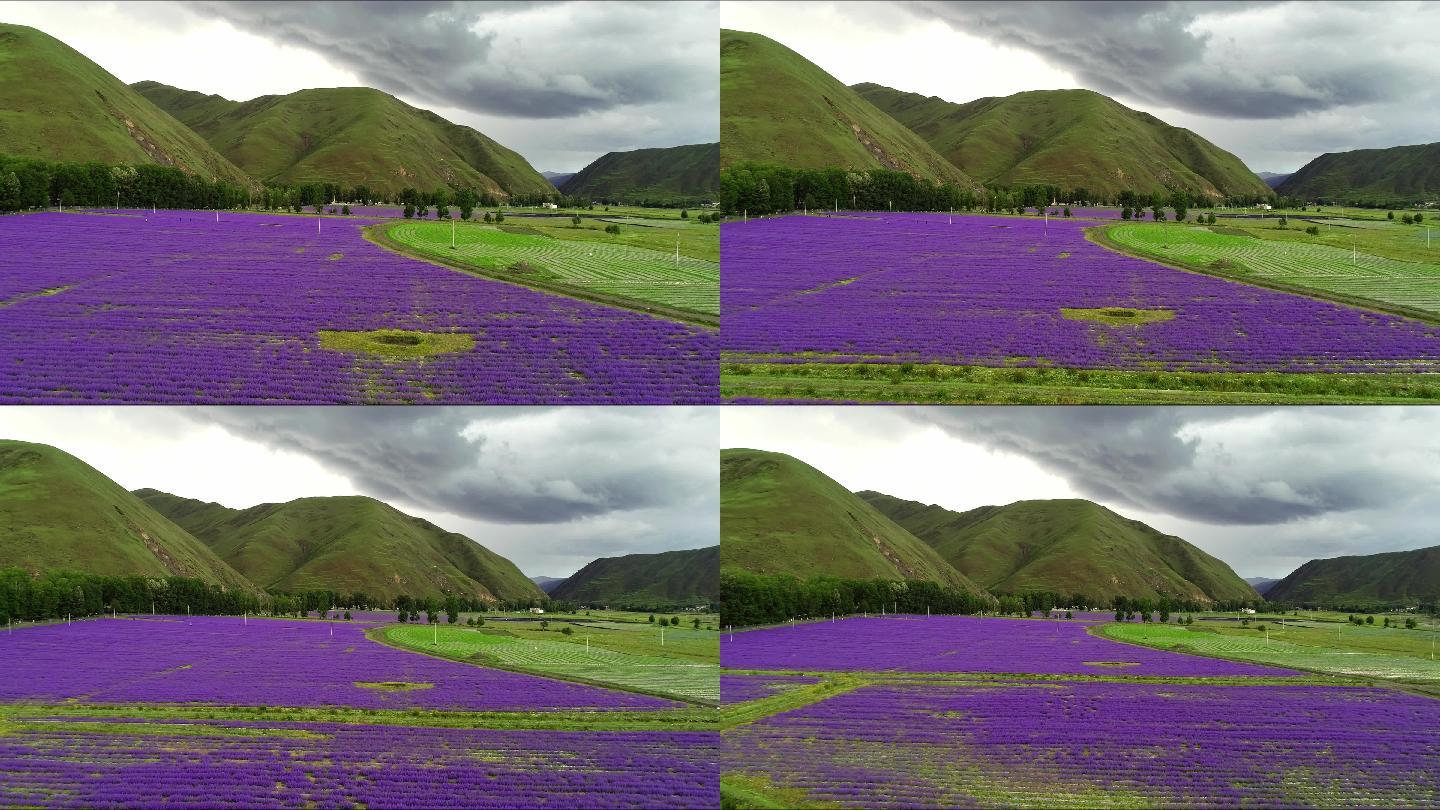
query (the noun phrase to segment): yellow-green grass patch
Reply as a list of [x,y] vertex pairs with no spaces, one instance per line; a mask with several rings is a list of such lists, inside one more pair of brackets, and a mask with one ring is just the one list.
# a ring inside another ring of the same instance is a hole
[[1165,309],[1141,309],[1125,307],[1106,307],[1102,308],[1061,308],[1062,318],[1070,320],[1082,320],[1103,323],[1110,325],[1137,325],[1172,320],[1175,316],[1174,310]]
[[442,333],[395,329],[382,329],[369,331],[322,330],[318,332],[321,348],[336,351],[377,355],[396,358],[415,358],[471,350],[477,345],[473,336],[462,333]]

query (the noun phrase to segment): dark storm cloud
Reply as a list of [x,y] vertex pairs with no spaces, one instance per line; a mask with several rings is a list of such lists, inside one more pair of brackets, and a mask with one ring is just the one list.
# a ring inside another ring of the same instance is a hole
[[[717,92],[718,58],[716,51],[718,16],[714,3],[537,3],[423,2],[305,3],[283,2],[201,2],[189,6],[198,13],[222,19],[242,30],[277,42],[311,50],[356,73],[367,84],[392,93],[479,114],[533,118],[565,118],[629,107],[695,102],[702,105]],[[714,110],[696,110],[696,117],[714,117]],[[525,15],[527,22],[516,22],[516,14]]]
[[359,491],[385,501],[399,501],[490,523],[555,524],[582,521],[628,520],[627,515],[647,514],[646,523],[673,522],[666,513],[704,513],[716,501],[715,420],[713,410],[672,408],[431,408],[427,407],[329,408],[246,408],[186,409],[186,416],[272,448],[301,453],[351,480]]
[[1419,5],[1398,3],[1064,2],[1022,3],[920,1],[905,4],[914,15],[940,19],[957,30],[999,44],[1027,50],[1051,64],[1072,72],[1087,88],[1205,116],[1248,119],[1276,119],[1358,105],[1384,104],[1417,92],[1417,73],[1434,78],[1435,67],[1417,59],[1419,49],[1434,41],[1434,9],[1425,9],[1427,22],[1406,17],[1422,12]]
[[1440,414],[1420,409],[1350,408],[1253,408],[1048,407],[1007,408],[899,409],[908,419],[937,426],[958,438],[998,450],[1021,454],[1064,480],[1085,496],[1213,525],[1268,525],[1315,520],[1433,500],[1440,488]]

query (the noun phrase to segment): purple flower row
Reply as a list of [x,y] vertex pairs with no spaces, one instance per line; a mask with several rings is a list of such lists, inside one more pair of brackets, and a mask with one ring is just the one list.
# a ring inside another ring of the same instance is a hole
[[[204,723],[217,731],[209,735],[192,723],[170,735],[154,728],[135,736],[67,728],[67,722],[53,722],[41,730],[12,731],[0,738],[0,805],[92,808],[178,806],[277,808],[305,807],[624,808],[714,808],[718,803],[718,734],[711,732],[597,732],[511,731],[314,724]],[[222,729],[256,729],[254,736],[222,733]],[[273,728],[288,736],[262,735]]]
[[[1091,369],[1277,372],[1419,372],[1440,370],[1440,327],[1174,269],[1110,251],[1084,239],[1090,221],[965,215],[869,213],[847,217],[785,217],[722,225],[722,345],[727,354],[789,355],[780,362],[923,362],[992,366],[1054,366]],[[1174,318],[1147,323],[1118,325],[1065,317],[1062,309],[1166,309]]]
[[[382,645],[365,638],[364,626],[351,623],[227,617],[148,617],[95,620],[31,627],[0,634],[0,660],[7,664],[0,682],[0,701],[79,701],[99,703],[196,703],[221,705],[496,711],[588,709],[643,709],[681,706],[663,699],[447,661]],[[390,682],[422,685],[414,690],[395,691],[358,685]]]
[[[718,337],[713,331],[475,277],[391,253],[363,239],[360,228],[376,220],[278,216],[208,212],[130,212],[125,216],[46,213],[0,219],[0,403],[354,403],[363,401],[437,403],[711,403],[718,398]],[[418,358],[399,358],[321,348],[319,332],[394,329],[470,334],[476,348]]]
[[1382,689],[1311,686],[1219,686],[1100,683],[874,685],[723,732],[724,772],[763,777],[775,788],[803,791],[808,801],[869,808],[1015,806],[1287,807],[1440,807],[1440,701]]
[[1122,643],[1086,633],[1088,623],[1051,620],[958,616],[899,616],[880,618],[851,618],[748,631],[722,637],[722,664],[725,668],[818,671],[877,671],[1045,674],[1112,674],[1197,677],[1218,676],[1290,676],[1300,674],[1290,670],[1188,655]]

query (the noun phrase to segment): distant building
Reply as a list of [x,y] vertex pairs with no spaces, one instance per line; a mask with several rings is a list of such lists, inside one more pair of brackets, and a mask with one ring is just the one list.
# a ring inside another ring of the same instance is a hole
[[545,610],[542,608],[535,607],[537,608],[531,608],[530,611],[533,614],[544,614]]
[[1255,614],[1257,610],[1250,608],[1242,608],[1240,612],[1246,614]]
[[547,202],[542,204],[542,207],[548,209],[558,209],[558,204]]
[[1272,205],[1264,203],[1260,203],[1256,205],[1257,209],[1264,210],[1272,210]]

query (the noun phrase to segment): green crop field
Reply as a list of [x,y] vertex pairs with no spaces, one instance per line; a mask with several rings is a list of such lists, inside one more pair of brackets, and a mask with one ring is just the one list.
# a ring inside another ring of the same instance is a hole
[[[621,652],[595,643],[599,633],[593,631],[587,650],[584,628],[567,637],[556,631],[538,631],[562,640],[542,640],[528,633],[523,636],[493,634],[493,624],[483,628],[398,625],[383,629],[383,640],[402,647],[505,668],[649,693],[694,702],[719,704],[718,634],[713,631],[670,628],[665,631],[665,646],[691,652],[689,656]],[[707,641],[715,652],[713,661],[698,660],[693,653]],[[661,649],[657,628],[653,649]]]
[[[1425,259],[1423,228],[1374,222],[1368,228],[1322,228],[1320,237],[1304,234],[1302,223],[1291,222],[1288,228],[1223,226],[1228,233],[1218,233],[1206,227],[1159,223],[1126,223],[1108,227],[1104,235],[1122,249],[1185,267],[1237,279],[1274,283],[1351,303],[1369,302],[1407,314],[1440,315],[1440,240],[1435,240],[1432,258]],[[1409,259],[1396,256],[1407,248]]]
[[1440,682],[1440,657],[1440,648],[1433,648],[1437,635],[1428,628],[1410,630],[1369,626],[1359,627],[1340,621],[1287,620],[1283,626],[1276,620],[1251,618],[1248,627],[1237,621],[1201,621],[1185,627],[1155,623],[1118,623],[1099,625],[1094,632],[1116,640],[1175,651],[1303,669],[1338,675],[1407,681]]
[[[405,221],[381,227],[381,234],[401,247],[497,278],[559,292],[571,290],[636,308],[652,305],[712,317],[719,314],[719,261],[694,257],[695,245],[707,239],[712,240],[718,257],[718,228],[710,225],[645,229],[624,225],[620,236],[603,233],[604,224],[589,219],[587,227],[556,227],[539,220],[531,224],[516,216],[500,226],[460,222],[454,225],[455,248],[451,247],[452,225],[443,222]],[[693,235],[681,238],[681,251],[677,260],[674,248],[676,233]],[[627,242],[626,231],[638,235],[629,241],[652,243],[644,246]],[[670,251],[658,249],[668,243]]]

